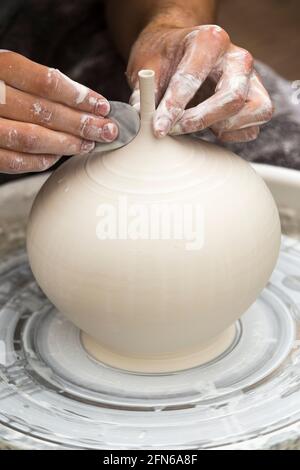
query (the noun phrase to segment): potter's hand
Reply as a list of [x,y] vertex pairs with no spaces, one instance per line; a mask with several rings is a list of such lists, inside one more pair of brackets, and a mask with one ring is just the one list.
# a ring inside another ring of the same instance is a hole
[[1,51],[0,58],[0,171],[7,173],[19,173],[45,170],[51,166],[63,155],[72,155],[78,153],[87,153],[95,146],[94,142],[110,142],[117,136],[118,130],[115,124],[103,117],[109,113],[109,103],[103,96],[73,81],[57,70],[46,67],[33,62],[18,54],[7,51]]
[[253,58],[249,52],[232,44],[228,35],[223,29],[214,25],[207,25],[188,28],[173,28],[151,24],[141,32],[132,48],[127,71],[130,84],[134,89],[131,99],[131,103],[138,106],[139,96],[137,77],[138,70],[145,68],[153,69],[156,74],[156,87],[158,107],[154,119],[154,132],[157,137],[164,137],[167,133],[174,134],[192,133],[209,127],[222,141],[247,141],[255,139],[259,133],[259,126],[271,119],[273,108],[270,98],[253,67]]

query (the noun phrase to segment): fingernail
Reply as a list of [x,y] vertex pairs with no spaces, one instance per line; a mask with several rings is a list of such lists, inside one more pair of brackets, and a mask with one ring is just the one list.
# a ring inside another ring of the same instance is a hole
[[113,123],[108,123],[104,125],[102,129],[101,136],[105,141],[110,142],[114,140],[117,137],[118,133],[118,127]]
[[171,120],[165,117],[162,117],[157,119],[154,122],[154,127],[155,135],[158,137],[162,137],[166,136],[169,131],[171,127]]
[[95,146],[95,142],[87,141],[82,141],[81,148],[81,153],[88,153],[93,150]]
[[40,166],[41,170],[45,170],[53,166],[61,157],[62,156],[59,156],[55,158],[53,157],[43,157],[40,161]]
[[98,100],[95,109],[95,113],[98,115],[106,116],[110,111],[110,105],[108,101],[106,100]]

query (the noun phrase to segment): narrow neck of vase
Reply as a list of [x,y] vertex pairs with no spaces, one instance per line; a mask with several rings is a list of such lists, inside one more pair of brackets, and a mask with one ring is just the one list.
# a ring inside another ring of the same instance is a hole
[[152,121],[153,115],[155,111],[155,75],[154,71],[150,70],[140,70],[138,74],[139,79],[140,93],[140,102],[141,128],[144,129],[149,128],[149,125]]

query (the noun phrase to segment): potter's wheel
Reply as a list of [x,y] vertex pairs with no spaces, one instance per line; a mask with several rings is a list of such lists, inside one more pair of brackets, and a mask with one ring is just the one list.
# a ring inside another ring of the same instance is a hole
[[[284,233],[279,261],[267,287],[237,325],[233,343],[219,358],[200,367],[167,375],[139,375],[113,369],[90,358],[81,345],[79,331],[58,313],[45,298],[34,282],[24,249],[22,222],[26,217],[30,201],[41,181],[41,177],[2,187],[1,210],[5,219],[0,236],[0,439],[2,446],[29,448],[245,448],[295,447],[300,439],[300,214],[285,198],[289,194],[294,201],[295,181],[300,178],[297,172],[283,170],[283,177],[292,176],[293,189],[282,191],[285,181],[279,178],[281,169],[273,170],[271,188],[281,210]],[[13,217],[9,207],[18,208]],[[269,170],[262,166],[262,172]]]

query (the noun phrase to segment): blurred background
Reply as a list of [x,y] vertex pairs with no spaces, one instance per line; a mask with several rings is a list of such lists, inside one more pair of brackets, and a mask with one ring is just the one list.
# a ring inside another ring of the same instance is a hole
[[300,60],[299,56],[300,36],[300,0],[253,0],[249,1],[241,0],[219,0],[219,23],[224,29],[228,31],[233,41],[239,45],[249,50],[258,59],[266,63],[284,77],[290,80],[300,80]]

